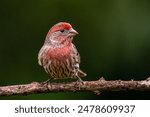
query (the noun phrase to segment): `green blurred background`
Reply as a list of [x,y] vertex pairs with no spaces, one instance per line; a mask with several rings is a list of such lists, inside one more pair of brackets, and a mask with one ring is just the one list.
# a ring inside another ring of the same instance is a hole
[[[33,81],[41,82],[47,80],[49,77],[42,68],[37,64],[37,55],[39,50],[43,44],[46,35],[50,27],[61,21],[65,21],[71,23],[75,29],[79,32],[79,35],[74,38],[74,43],[77,47],[81,55],[81,69],[89,75],[82,80],[97,80],[102,76],[104,76],[106,80],[118,80],[116,79],[128,80],[132,79],[139,80],[145,79],[150,76],[150,1],[148,0],[0,0],[0,86],[9,85],[30,83]],[[150,95],[149,92],[140,92],[131,91],[127,92],[104,92],[99,96],[89,92],[81,93],[60,93],[40,94],[25,96],[1,97],[0,99],[150,99]]]

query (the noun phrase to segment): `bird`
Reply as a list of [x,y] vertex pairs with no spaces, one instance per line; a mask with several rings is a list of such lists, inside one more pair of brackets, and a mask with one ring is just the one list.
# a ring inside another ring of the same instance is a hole
[[52,79],[63,79],[68,78],[77,79],[77,81],[82,82],[81,76],[82,77],[84,77],[88,75],[79,68],[80,62],[80,55],[75,46],[73,43],[73,37],[79,33],[74,29],[73,28],[71,24],[67,22],[59,22],[50,28],[47,34],[43,45],[40,50],[38,54],[38,64],[43,67],[46,72],[50,77],[50,79],[48,79],[48,81]]

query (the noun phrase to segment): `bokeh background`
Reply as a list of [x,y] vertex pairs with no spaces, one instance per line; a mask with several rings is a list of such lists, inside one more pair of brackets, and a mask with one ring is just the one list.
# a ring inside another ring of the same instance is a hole
[[[150,0],[0,0],[0,86],[9,85],[30,83],[33,81],[41,82],[47,80],[48,76],[42,68],[37,64],[37,54],[43,44],[46,35],[50,27],[61,21],[65,21],[71,23],[75,29],[79,32],[79,35],[74,38],[74,43],[77,47],[81,55],[81,69],[89,75],[82,80],[98,80],[102,75],[107,80],[118,80],[116,79],[128,80],[132,79],[137,80],[144,80],[150,76]],[[130,91],[126,92],[104,92],[99,96],[89,92],[81,93],[60,93],[40,94],[24,96],[0,97],[0,99],[150,99],[150,95],[149,92],[141,92]]]

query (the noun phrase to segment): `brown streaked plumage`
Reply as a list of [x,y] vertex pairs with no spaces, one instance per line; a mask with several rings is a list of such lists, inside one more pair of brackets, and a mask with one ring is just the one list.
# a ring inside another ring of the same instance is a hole
[[72,42],[73,36],[77,35],[78,33],[78,32],[74,30],[70,24],[65,22],[60,22],[53,26],[49,31],[46,37],[44,44],[40,50],[38,56],[38,61],[39,65],[41,65],[50,76],[51,77],[55,79],[68,78],[76,78],[81,81],[81,77],[85,77],[86,75],[86,73],[85,73],[79,69],[80,60],[80,56],[76,48]]

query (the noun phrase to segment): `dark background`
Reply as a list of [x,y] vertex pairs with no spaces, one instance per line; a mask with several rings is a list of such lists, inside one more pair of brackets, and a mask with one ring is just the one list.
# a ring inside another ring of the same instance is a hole
[[[106,80],[118,80],[116,79],[128,80],[133,79],[138,80],[147,79],[150,75],[150,1],[148,0],[0,0],[0,86],[9,85],[30,83],[33,81],[41,82],[47,80],[49,77],[42,68],[37,64],[37,55],[39,50],[43,44],[46,35],[50,27],[59,22],[64,21],[71,23],[75,29],[79,32],[79,35],[74,38],[74,43],[77,47],[81,55],[81,69],[89,75],[82,80],[97,80],[102,76],[104,76]],[[150,95],[149,92],[140,92],[131,91],[127,92],[104,92],[99,96],[97,96],[93,93],[61,93],[39,94],[25,96],[1,97],[0,99],[150,99]]]

